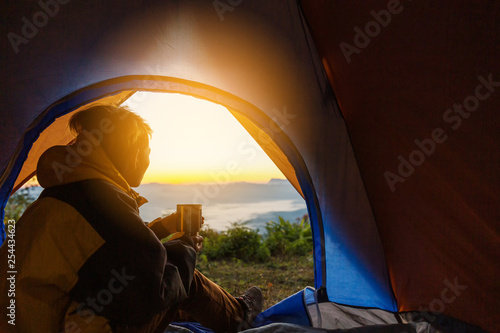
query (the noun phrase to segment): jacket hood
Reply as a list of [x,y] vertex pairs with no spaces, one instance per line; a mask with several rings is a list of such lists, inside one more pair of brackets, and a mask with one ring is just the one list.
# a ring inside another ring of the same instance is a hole
[[92,142],[84,138],[78,137],[72,144],[65,146],[55,146],[50,148],[42,154],[37,165],[37,178],[40,185],[44,188],[49,188],[85,180],[94,179],[102,179],[118,187],[127,193],[141,205],[147,201],[136,192],[130,188],[130,186],[111,161],[102,147],[98,142]]

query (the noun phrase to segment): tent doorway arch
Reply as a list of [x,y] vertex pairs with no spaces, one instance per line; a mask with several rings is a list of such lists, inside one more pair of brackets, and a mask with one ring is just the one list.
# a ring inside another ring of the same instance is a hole
[[[67,122],[73,113],[95,104],[106,103],[121,104],[133,96],[135,92],[141,91],[185,94],[225,106],[229,111],[256,141],[305,200],[307,207],[315,240],[323,243],[323,236],[319,230],[315,230],[315,225],[321,226],[321,214],[313,184],[307,167],[299,151],[292,141],[283,131],[280,124],[250,103],[232,94],[205,84],[177,78],[146,75],[121,77],[100,82],[71,93],[52,105],[36,118],[25,133],[17,148],[16,153],[9,163],[8,170],[0,181],[1,199],[6,203],[9,196],[16,191],[27,181],[36,174],[36,166],[38,159],[44,151],[52,146],[68,144],[73,138],[67,130]],[[324,275],[325,269],[320,267],[315,267],[315,277]],[[324,256],[324,246],[320,246],[321,252],[314,251],[314,256]],[[2,243],[5,238],[4,228],[2,228]],[[314,258],[320,262],[326,261]],[[1,213],[4,215],[4,206]]]

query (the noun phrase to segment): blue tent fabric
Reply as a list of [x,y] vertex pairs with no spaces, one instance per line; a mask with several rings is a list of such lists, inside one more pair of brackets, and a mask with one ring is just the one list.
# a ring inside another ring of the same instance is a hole
[[262,326],[277,322],[295,324],[305,326],[311,326],[311,325],[304,302],[304,291],[299,291],[259,314],[254,322],[256,326]]

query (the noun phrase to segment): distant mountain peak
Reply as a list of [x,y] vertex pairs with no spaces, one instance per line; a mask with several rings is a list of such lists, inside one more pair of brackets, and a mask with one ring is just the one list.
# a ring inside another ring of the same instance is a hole
[[285,179],[271,178],[269,182],[267,183],[271,185],[276,185],[287,184],[289,180]]

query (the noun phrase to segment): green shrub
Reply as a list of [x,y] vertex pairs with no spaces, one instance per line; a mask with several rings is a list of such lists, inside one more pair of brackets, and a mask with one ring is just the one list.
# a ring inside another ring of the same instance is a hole
[[28,207],[35,199],[30,193],[30,188],[22,188],[12,195],[7,202],[5,208],[5,213],[3,223],[4,221],[5,229],[6,233],[8,233],[8,220],[13,220],[17,222]]
[[270,251],[272,255],[305,255],[312,251],[313,244],[312,241],[312,233],[308,218],[305,215],[299,223],[293,223],[280,217],[279,218],[279,222],[269,221],[266,225],[267,236],[264,243]]
[[257,231],[246,226],[247,222],[235,222],[225,231],[219,233],[210,228],[204,228],[200,234],[204,237],[204,243],[203,252],[209,260],[218,259],[225,259],[234,258],[246,261],[264,261],[268,259],[270,255],[269,251],[264,245],[262,241],[262,237]]
[[267,261],[271,255],[276,256],[303,256],[311,253],[313,246],[311,228],[306,214],[300,222],[291,222],[280,217],[278,222],[271,221],[266,224],[266,233],[265,237],[259,234],[258,230],[252,229],[247,226],[248,222],[234,222],[225,232],[219,232],[205,225],[200,232],[204,239],[203,253],[200,255],[205,260],[233,259],[247,261]]
[[22,188],[12,195],[7,202],[5,209],[5,214],[4,221],[11,219],[17,221],[21,216],[27,208],[35,199],[30,195],[29,188]]

